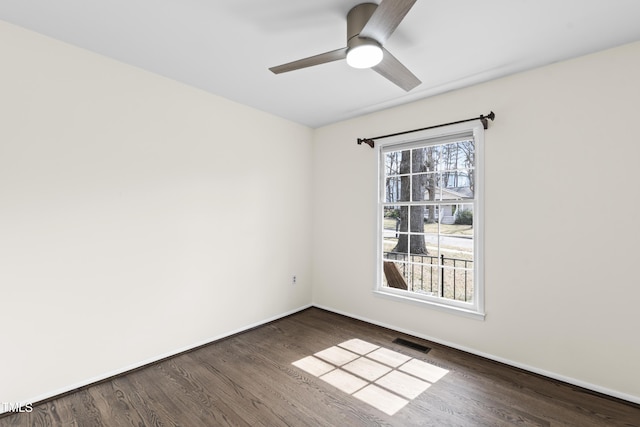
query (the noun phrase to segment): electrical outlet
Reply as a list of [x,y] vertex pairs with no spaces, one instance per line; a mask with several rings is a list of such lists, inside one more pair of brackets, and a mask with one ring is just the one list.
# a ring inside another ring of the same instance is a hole
[[292,285],[296,285],[297,283],[297,277],[295,274],[292,276],[291,283]]

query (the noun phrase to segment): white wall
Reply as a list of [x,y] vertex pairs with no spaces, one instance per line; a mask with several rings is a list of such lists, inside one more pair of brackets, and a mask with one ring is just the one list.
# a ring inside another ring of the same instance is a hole
[[[638,262],[640,235],[640,193],[637,182],[640,145],[637,129],[640,93],[640,42],[520,74],[318,129],[314,141],[314,204],[313,261],[314,304],[450,344],[640,403],[638,304],[640,297]],[[356,137],[369,137],[487,114],[492,109],[498,117],[486,133],[485,244],[486,321],[480,321],[374,296],[375,251],[376,151],[356,144]]]
[[[306,306],[311,302],[310,256],[312,130],[163,78],[0,22],[0,325],[0,402],[29,402],[212,339]],[[293,273],[299,277],[297,286],[289,284]]]

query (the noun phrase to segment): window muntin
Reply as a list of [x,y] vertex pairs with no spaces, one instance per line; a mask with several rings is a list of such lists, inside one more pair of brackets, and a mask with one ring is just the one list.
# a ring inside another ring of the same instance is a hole
[[483,133],[482,124],[473,122],[425,132],[409,141],[397,138],[393,141],[383,142],[380,146],[379,247],[377,292],[394,295],[483,315],[482,265],[479,252],[481,234],[481,200],[480,196],[482,181],[481,168]]

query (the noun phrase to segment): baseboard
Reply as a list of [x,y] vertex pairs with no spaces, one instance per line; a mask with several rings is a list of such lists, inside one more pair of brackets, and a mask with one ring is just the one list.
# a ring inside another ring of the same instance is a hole
[[640,405],[640,397],[620,392],[559,374],[541,369],[497,356],[451,342],[446,341],[389,324],[338,310],[317,304],[313,304],[314,307],[348,317],[417,337],[425,340],[434,342],[455,349],[520,369],[538,375],[575,386],[599,394],[628,402],[633,404]]
[[[267,324],[277,320],[294,314],[311,307],[311,303],[286,312],[245,326],[192,344],[133,364],[108,372],[56,390],[38,395],[21,403],[25,406],[29,404],[34,407],[43,403],[79,390],[126,374],[160,362],[178,355],[192,351],[215,342],[232,336]],[[0,417],[12,413],[0,407]]]
[[[90,386],[131,372],[160,362],[167,359],[196,349],[243,332],[259,327],[309,308],[314,307],[348,317],[417,337],[488,359],[558,381],[573,385],[593,392],[635,404],[640,406],[640,398],[635,396],[602,387],[572,378],[483,352],[403,328],[332,308],[316,304],[308,304],[289,311],[210,338],[176,350],[126,366],[120,369],[108,372],[62,388],[27,399],[24,404],[31,403],[35,406],[62,396]],[[0,408],[0,417],[11,413]]]

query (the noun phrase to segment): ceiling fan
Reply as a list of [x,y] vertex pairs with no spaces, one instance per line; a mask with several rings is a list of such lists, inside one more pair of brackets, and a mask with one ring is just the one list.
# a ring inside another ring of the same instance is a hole
[[389,52],[383,46],[417,0],[383,0],[379,5],[372,3],[362,3],[352,8],[347,15],[347,47],[342,48],[269,68],[273,73],[278,74],[339,60],[346,59],[348,64],[355,68],[371,68],[378,73],[406,91],[410,91],[422,82]]

